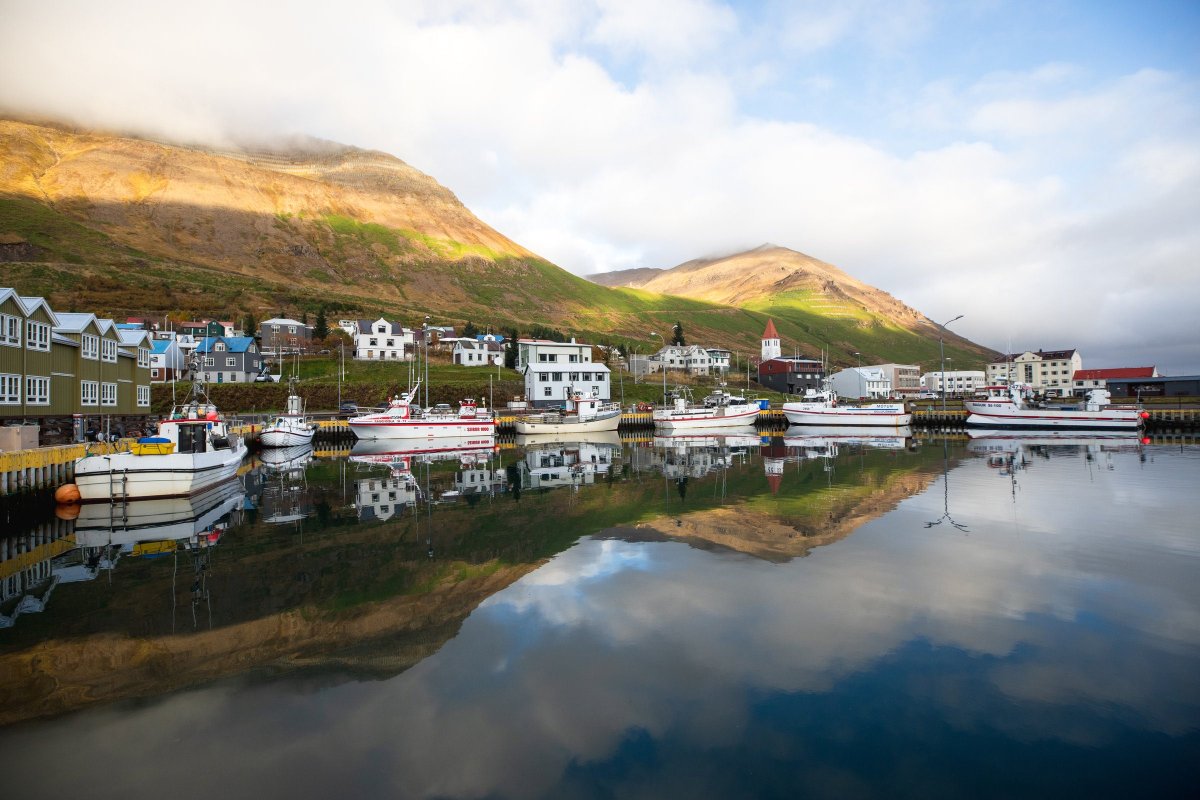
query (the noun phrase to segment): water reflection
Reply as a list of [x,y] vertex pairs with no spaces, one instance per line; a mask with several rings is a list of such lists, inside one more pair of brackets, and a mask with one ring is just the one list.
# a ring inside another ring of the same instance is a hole
[[[1200,627],[1197,454],[1122,442],[1009,439],[1007,453],[1026,462],[1017,504],[981,439],[894,444],[847,438],[820,442],[789,436],[665,437],[621,449],[608,442],[533,442],[473,456],[390,452],[384,461],[313,459],[306,478],[318,503],[341,498],[339,483],[409,476],[420,488],[400,515],[357,523],[358,492],[313,522],[303,544],[259,519],[232,527],[221,539],[220,599],[213,628],[176,636],[147,624],[122,626],[62,593],[47,607],[54,620],[0,644],[6,721],[78,707],[79,698],[155,697],[0,733],[17,780],[60,794],[81,789],[84,779],[50,767],[65,747],[88,763],[106,763],[134,745],[145,763],[94,790],[102,795],[149,791],[170,781],[179,744],[222,771],[202,771],[188,787],[198,795],[258,784],[299,796],[319,796],[351,781],[365,793],[405,797],[675,795],[696,797],[933,794],[945,796],[1166,793],[1192,775],[1200,725]],[[143,571],[105,602],[143,608],[167,577]],[[498,499],[475,504],[444,497],[477,468]],[[97,647],[122,668],[101,683],[79,669]],[[951,511],[969,521],[971,537],[926,522]],[[581,466],[579,481],[551,477],[534,487],[533,470],[569,471]],[[138,647],[170,654],[149,671],[137,665]],[[164,691],[220,678],[224,681],[166,697]]]

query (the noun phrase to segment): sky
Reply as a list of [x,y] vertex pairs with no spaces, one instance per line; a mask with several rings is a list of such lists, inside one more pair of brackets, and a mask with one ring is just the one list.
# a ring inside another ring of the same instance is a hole
[[390,153],[438,179],[487,224],[576,275],[675,264],[774,243],[826,260],[942,322],[963,315],[950,329],[999,351],[1078,348],[1085,368],[1154,365],[1168,375],[1200,373],[1200,2],[945,2],[902,0],[719,2],[712,0],[463,0],[190,4],[0,0],[0,110],[211,145],[309,135]]

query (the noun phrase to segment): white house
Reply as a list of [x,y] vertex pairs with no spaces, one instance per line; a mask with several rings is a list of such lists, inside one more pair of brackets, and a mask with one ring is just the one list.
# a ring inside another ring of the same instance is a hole
[[587,392],[594,391],[603,401],[611,398],[610,370],[606,365],[593,361],[591,344],[571,342],[564,343],[545,340],[519,339],[517,343],[518,352],[517,369],[524,374],[526,397],[534,407],[562,405],[571,390]]
[[681,345],[667,345],[652,355],[650,361],[654,365],[652,371],[656,372],[664,368],[670,370],[679,370],[695,375],[709,375],[712,365],[712,358],[706,349],[696,345],[687,346]]
[[720,348],[705,348],[710,358],[710,368],[723,374],[731,369],[732,355],[732,351]]
[[414,332],[397,323],[381,318],[374,321],[366,320],[342,321],[347,323],[345,330],[352,336],[354,347],[353,358],[360,360],[393,361],[398,360],[412,360],[415,349]]
[[1028,384],[1036,391],[1055,389],[1066,395],[1072,390],[1074,373],[1082,369],[1082,358],[1075,349],[1051,351],[1028,351],[1018,354],[1007,354],[1000,360],[987,364],[987,379],[992,384],[1018,382]]
[[186,365],[186,359],[180,347],[178,339],[173,338],[156,338],[151,342],[150,363],[150,375],[152,383],[165,383],[181,378]]
[[830,376],[831,386],[839,397],[861,399],[865,398],[880,399],[889,397],[892,393],[892,385],[887,373],[879,367],[861,367],[847,368]]
[[984,371],[955,371],[947,370],[944,377],[944,382],[941,371],[930,372],[922,375],[921,382],[925,390],[941,394],[944,386],[946,393],[950,395],[970,395],[988,385]]
[[492,366],[503,363],[503,345],[494,338],[485,336],[483,340],[462,338],[456,339],[452,353],[452,363],[464,366]]

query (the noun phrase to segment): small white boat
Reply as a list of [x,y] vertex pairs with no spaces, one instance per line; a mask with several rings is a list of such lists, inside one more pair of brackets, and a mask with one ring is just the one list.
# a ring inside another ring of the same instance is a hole
[[898,428],[910,425],[912,417],[904,403],[875,403],[853,406],[838,405],[836,394],[827,381],[820,390],[808,389],[800,400],[784,403],[782,409],[790,425],[855,426],[881,426]]
[[1138,430],[1149,415],[1138,406],[1112,406],[1110,393],[1104,389],[1092,389],[1082,403],[1051,405],[1032,402],[1031,389],[1027,384],[1014,383],[986,387],[987,395],[985,399],[964,401],[964,406],[969,413],[966,424],[973,427],[1002,428],[1090,430]]
[[[234,476],[247,451],[245,444],[241,437],[229,431],[227,423],[207,397],[202,379],[197,377],[187,400],[158,424],[158,436],[144,437],[131,445],[129,450],[83,457],[75,463],[74,474],[82,502],[136,500],[152,498],[188,497],[220,484]],[[197,364],[193,369],[193,375],[200,375]]]
[[461,401],[459,411],[455,412],[447,405],[440,405],[430,409],[422,409],[413,403],[420,385],[420,381],[406,394],[393,397],[384,411],[364,414],[349,418],[348,423],[351,430],[359,439],[369,440],[475,436],[482,434],[488,436],[494,435],[496,426],[495,416],[485,409],[479,409],[474,400],[469,398]]
[[733,395],[719,390],[699,404],[689,402],[690,391],[682,386],[682,396],[676,396],[673,405],[655,409],[652,415],[655,426],[670,429],[709,428],[742,427],[754,424],[762,407],[759,401]]
[[274,448],[300,446],[310,444],[318,427],[305,415],[303,400],[296,394],[295,385],[298,379],[292,376],[289,380],[289,395],[287,399],[287,411],[277,417],[261,431],[260,440],[263,447]]
[[515,423],[516,434],[560,434],[569,435],[588,432],[615,431],[619,428],[622,413],[619,403],[604,402],[593,392],[586,394],[575,392],[568,397],[565,410],[536,413],[518,417]]
[[578,444],[605,445],[620,448],[622,444],[620,433],[613,431],[576,432],[570,434],[558,433],[518,434],[515,438],[515,444],[520,447],[539,447],[549,445],[565,445]]

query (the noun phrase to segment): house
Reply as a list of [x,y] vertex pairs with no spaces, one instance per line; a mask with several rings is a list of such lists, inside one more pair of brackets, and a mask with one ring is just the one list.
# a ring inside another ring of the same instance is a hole
[[693,375],[709,375],[712,365],[712,359],[706,349],[696,345],[687,346],[683,345],[666,345],[650,357],[650,363],[655,366],[651,371],[657,372],[663,369],[683,371]]
[[[272,318],[261,323],[259,329],[262,352],[277,355],[293,354],[307,351],[311,343],[311,329],[305,324],[291,318]],[[210,337],[215,334],[205,334]]]
[[464,366],[494,365],[503,363],[504,351],[503,345],[494,339],[471,339],[457,338],[452,353],[452,363]]
[[178,339],[173,338],[156,338],[151,341],[150,364],[150,377],[152,383],[162,383],[169,382],[182,378],[186,364],[186,359]]
[[577,343],[573,338],[567,343],[545,340],[517,339],[517,368],[525,377],[525,395],[534,407],[562,406],[570,391],[593,391],[603,400],[611,399],[610,370],[606,365],[592,362],[592,348],[590,344]]
[[960,371],[947,370],[944,374],[940,371],[926,373],[920,378],[922,388],[928,392],[934,392],[940,395],[944,390],[948,395],[957,396],[969,396],[982,389],[988,385],[985,373],[981,371],[959,370]]
[[1072,377],[1072,390],[1074,394],[1083,395],[1095,388],[1107,389],[1109,379],[1134,379],[1155,378],[1160,377],[1155,366],[1143,367],[1117,368],[1103,369],[1079,370]]
[[196,320],[181,323],[178,327],[179,332],[199,338],[214,336],[232,335],[226,333],[226,325],[220,321],[210,320]]
[[990,384],[996,384],[1018,382],[1028,384],[1036,391],[1056,390],[1067,394],[1073,386],[1073,374],[1082,368],[1082,360],[1077,350],[1071,350],[1028,351],[1018,354],[1006,354],[1000,360],[987,364],[987,377]]
[[200,366],[200,375],[206,381],[212,383],[226,383],[251,382],[262,372],[264,360],[257,344],[252,337],[232,337],[219,336],[203,338],[194,350],[201,359]]
[[55,313],[42,297],[21,297],[12,288],[0,288],[0,417],[8,419],[30,419],[77,414],[144,414],[150,406],[148,352],[147,332],[121,332],[112,320],[99,318],[89,313]]
[[859,399],[884,399],[891,396],[893,387],[889,378],[883,370],[875,366],[846,368],[830,376],[830,385],[839,397]]
[[758,382],[765,387],[775,391],[791,394],[802,394],[808,389],[819,389],[825,377],[824,367],[820,361],[798,357],[786,357],[778,356],[761,362],[758,367]]
[[399,323],[380,318],[376,320],[350,320],[344,329],[351,335],[354,347],[352,356],[358,360],[393,361],[412,360],[414,356],[416,340],[413,330],[406,329]]
[[710,368],[714,371],[724,374],[730,370],[733,352],[722,348],[706,348],[710,361]]
[[913,364],[904,364],[888,363],[873,366],[884,371],[891,384],[893,396],[903,398],[915,396],[922,391],[922,378],[919,365]]

